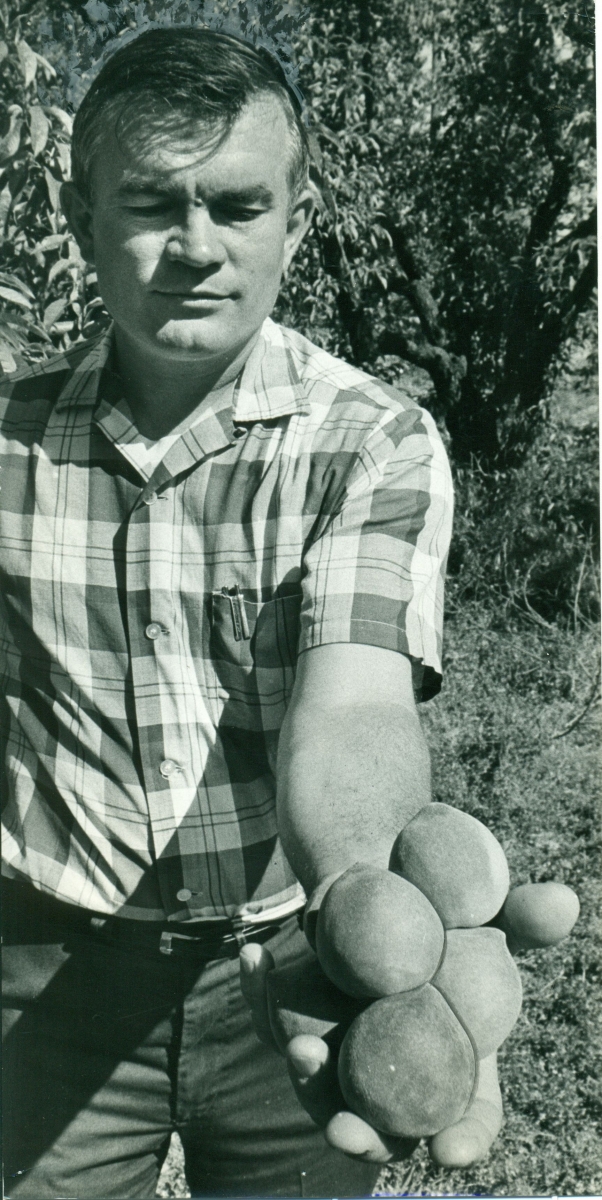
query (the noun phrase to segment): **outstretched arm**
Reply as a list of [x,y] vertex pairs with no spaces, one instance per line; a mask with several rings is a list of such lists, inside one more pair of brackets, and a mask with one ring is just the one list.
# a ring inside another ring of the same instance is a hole
[[[403,826],[430,800],[430,774],[428,753],[414,704],[410,660],[399,654],[364,644],[330,644],[301,654],[294,693],[282,728],[278,760],[278,819],[284,849],[308,896],[324,882],[358,861],[387,869],[394,840]],[[300,1100],[337,1148],[378,1162],[410,1153],[414,1144],[384,1139],[358,1118],[330,1121],[334,1113],[346,1107],[339,1092],[335,1066],[327,1046],[317,1038],[303,1037],[290,1044],[288,1056],[291,1078]],[[483,1074],[479,1093],[462,1122],[432,1140],[431,1153],[437,1163],[462,1165],[485,1154],[503,1121],[494,1055],[490,1071]],[[273,963],[266,948],[250,945],[241,952],[241,980],[260,1038],[271,1041],[265,985],[266,975]],[[490,1119],[483,1121],[481,1108]]]
[[278,759],[278,826],[285,853],[308,895],[326,878],[358,861],[387,868],[392,845],[401,828],[430,800],[429,757],[414,704],[410,660],[403,655],[369,645],[337,643],[318,647],[300,654],[294,693],[281,731]]

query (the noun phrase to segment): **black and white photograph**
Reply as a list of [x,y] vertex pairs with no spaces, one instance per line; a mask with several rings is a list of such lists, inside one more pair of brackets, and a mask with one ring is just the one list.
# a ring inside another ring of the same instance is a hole
[[2,803],[2,1157],[5,1200],[152,1200],[156,1198],[593,1197],[602,1195],[599,899],[601,830],[599,498],[595,34],[593,0],[39,0],[0,0],[0,792]]

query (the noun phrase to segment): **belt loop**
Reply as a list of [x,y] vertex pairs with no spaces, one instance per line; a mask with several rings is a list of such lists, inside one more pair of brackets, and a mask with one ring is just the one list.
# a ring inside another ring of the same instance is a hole
[[173,933],[163,931],[161,935],[159,948],[160,952],[166,955],[171,955],[173,951],[172,943]]
[[247,944],[247,937],[248,929],[245,925],[243,918],[240,916],[235,916],[231,918],[234,937],[238,947],[240,949]]

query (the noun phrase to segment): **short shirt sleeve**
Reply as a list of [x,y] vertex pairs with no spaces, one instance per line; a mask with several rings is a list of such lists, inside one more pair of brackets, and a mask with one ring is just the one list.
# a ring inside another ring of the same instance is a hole
[[302,589],[300,651],[333,642],[366,643],[405,654],[411,659],[416,699],[427,700],[440,690],[444,579],[452,527],[453,495],[450,469],[442,441],[431,415],[414,405],[401,411],[385,413],[366,438],[349,473],[342,499],[305,553]]

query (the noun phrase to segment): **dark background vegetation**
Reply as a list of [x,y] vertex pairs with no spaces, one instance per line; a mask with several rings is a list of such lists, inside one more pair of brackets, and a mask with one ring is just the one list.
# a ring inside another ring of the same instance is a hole
[[[491,827],[506,848],[514,883],[556,879],[572,884],[581,898],[582,916],[570,941],[553,951],[520,956],[526,996],[522,1017],[500,1055],[507,1124],[488,1160],[464,1172],[437,1172],[421,1149],[410,1162],[384,1171],[380,1190],[394,1194],[591,1195],[602,1193],[600,1047],[595,1035],[601,969],[592,926],[599,892],[599,629],[595,277],[593,14],[592,0],[331,0],[311,0],[299,25],[289,4],[263,0],[114,1],[0,0],[2,93],[0,108],[0,365],[7,374],[95,332],[107,321],[94,279],[67,233],[58,202],[59,183],[68,176],[73,67],[93,60],[107,42],[154,19],[202,19],[255,36],[267,28],[283,56],[292,37],[309,114],[321,210],[283,289],[277,316],[328,349],[392,382],[432,410],[447,443],[456,479],[457,513],[448,584],[444,691],[422,711],[433,755],[436,798],[471,812]],[[162,1195],[185,1195],[177,1156],[172,1155],[161,1185]]]

